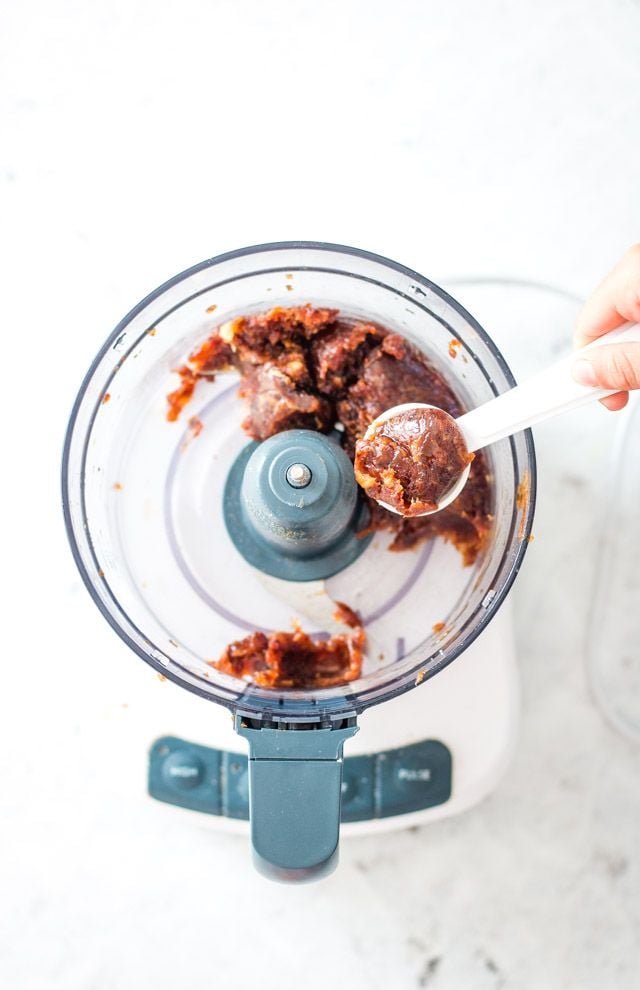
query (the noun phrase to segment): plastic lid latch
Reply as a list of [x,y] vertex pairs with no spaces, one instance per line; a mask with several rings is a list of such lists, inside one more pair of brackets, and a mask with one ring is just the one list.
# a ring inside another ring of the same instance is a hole
[[264,876],[284,882],[305,882],[330,874],[337,866],[339,835],[344,741],[359,731],[354,717],[341,719],[333,725],[300,723],[263,727],[259,721],[236,715],[235,730],[249,741],[249,795],[252,842],[255,866]]

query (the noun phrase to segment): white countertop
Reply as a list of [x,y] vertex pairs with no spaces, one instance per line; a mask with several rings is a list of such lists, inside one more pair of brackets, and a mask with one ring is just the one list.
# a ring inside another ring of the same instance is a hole
[[[286,986],[455,990],[632,990],[640,969],[640,750],[609,729],[590,699],[584,671],[584,629],[595,564],[593,542],[613,422],[600,407],[537,430],[541,475],[536,537],[513,595],[525,702],[516,760],[493,796],[472,812],[417,830],[345,841],[338,873],[322,883],[298,889],[270,884],[252,871],[245,840],[209,833],[149,802],[128,762],[137,721],[128,692],[158,697],[158,681],[110,632],[81,586],[67,549],[57,502],[59,453],[69,406],[90,359],[118,319],[151,288],[196,261],[242,244],[299,237],[350,243],[388,255],[443,283],[471,275],[531,279],[583,294],[640,234],[640,8],[635,0],[522,0],[518,3],[288,2],[37,2],[7,8],[0,37],[0,187],[5,365],[3,578],[2,799],[0,984],[19,990],[157,990]],[[515,323],[488,327],[520,373],[539,364],[561,346],[561,330],[545,326],[524,345]],[[482,321],[496,301],[469,285],[451,289]]]

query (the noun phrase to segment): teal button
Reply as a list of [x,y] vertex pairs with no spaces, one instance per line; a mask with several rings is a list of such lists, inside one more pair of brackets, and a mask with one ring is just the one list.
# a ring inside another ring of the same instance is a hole
[[426,740],[417,744],[383,752],[377,756],[377,817],[388,817],[406,814],[444,803],[450,798],[452,786],[452,759],[449,749],[438,740]]
[[205,773],[205,768],[201,759],[196,755],[185,750],[179,750],[170,754],[164,762],[162,772],[166,784],[179,790],[184,791],[191,790],[202,783]]
[[223,790],[222,801],[223,813],[228,817],[243,820],[249,820],[249,787],[248,760],[247,755],[229,752],[224,752],[222,756],[223,778]]
[[149,755],[148,793],[157,800],[210,814],[221,814],[220,789],[220,754],[216,750],[170,736],[165,736],[156,740],[151,747]]
[[342,822],[350,822],[366,820],[374,817],[374,756],[358,756],[345,759],[343,767],[343,773],[341,789],[342,798],[341,817]]

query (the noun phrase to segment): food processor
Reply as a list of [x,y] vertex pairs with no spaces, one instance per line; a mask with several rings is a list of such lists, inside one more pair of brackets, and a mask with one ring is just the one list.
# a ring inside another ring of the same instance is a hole
[[[287,881],[309,880],[329,872],[336,864],[341,817],[346,831],[402,826],[468,806],[489,790],[505,765],[514,736],[517,685],[508,608],[499,612],[526,552],[535,502],[535,458],[529,430],[499,442],[487,450],[493,492],[491,537],[474,564],[465,568],[455,547],[437,538],[406,552],[389,552],[390,533],[356,538],[363,506],[353,494],[338,437],[278,435],[257,445],[244,435],[235,371],[198,383],[186,415],[172,424],[166,419],[166,396],[175,386],[175,371],[217,325],[242,315],[306,303],[337,308],[345,318],[371,320],[404,336],[421,350],[469,409],[479,405],[515,384],[505,360],[479,324],[448,294],[424,277],[387,259],[354,248],[310,242],[284,242],[236,250],[196,265],[151,293],[122,320],[94,360],[73,407],[63,457],[63,504],[69,540],[82,577],[99,610],[129,647],[166,679],[221,707],[204,706],[184,695],[175,705],[176,721],[150,746],[149,793],[158,800],[201,813],[221,827],[250,828],[256,865],[268,876]],[[254,631],[288,630],[297,619],[315,639],[327,634],[323,609],[313,609],[313,597],[346,603],[361,615],[369,643],[360,677],[339,686],[310,690],[263,688],[223,673],[211,665],[228,644]],[[286,523],[289,502],[275,490],[291,464],[281,456],[296,442],[295,470],[316,454],[328,469],[307,524],[297,530]]]

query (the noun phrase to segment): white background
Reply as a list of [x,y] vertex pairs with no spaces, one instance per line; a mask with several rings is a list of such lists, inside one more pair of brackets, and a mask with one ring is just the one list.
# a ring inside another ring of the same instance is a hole
[[[270,885],[252,872],[244,841],[205,832],[144,799],[129,690],[155,704],[162,685],[108,630],[82,589],[66,547],[58,501],[58,466],[65,421],[82,374],[107,333],[135,302],[167,277],[210,255],[250,243],[294,237],[344,242],[386,254],[441,282],[470,274],[535,279],[583,295],[640,234],[640,7],[637,0],[318,1],[4,2],[0,22],[0,208],[3,368],[2,674],[0,983],[15,990],[210,987],[310,987],[558,990],[636,987],[640,962],[640,754],[604,724],[588,695],[583,670],[583,641],[601,477],[612,428],[595,408],[575,427],[540,430],[541,500],[534,544],[515,599],[525,708],[517,759],[495,795],[474,812],[423,830],[345,842],[338,874],[304,890]],[[594,443],[567,445],[593,428]],[[515,324],[513,351],[527,354]]]

